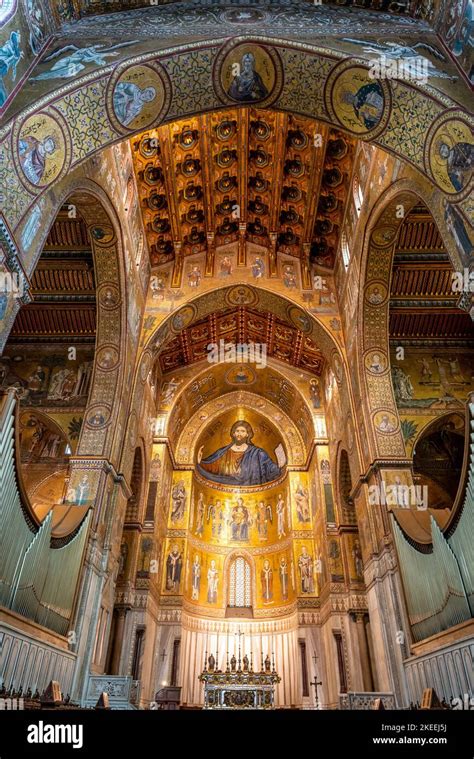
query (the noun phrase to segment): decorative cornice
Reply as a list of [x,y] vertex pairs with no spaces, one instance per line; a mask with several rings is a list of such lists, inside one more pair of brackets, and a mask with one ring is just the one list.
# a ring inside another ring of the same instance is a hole
[[414,256],[416,256],[416,262],[419,263],[420,261],[429,262],[443,262],[450,263],[450,259],[448,254],[443,252],[423,252],[419,251],[409,252],[405,251],[403,252],[396,252],[394,256],[394,263],[414,263]]
[[[229,555],[239,548],[238,546],[220,545],[212,543],[208,541],[197,538],[188,532],[188,539],[189,545],[198,550],[209,551],[211,546],[213,553],[224,555]],[[265,546],[245,546],[245,551],[252,555],[264,555],[278,551],[282,551],[291,548],[294,536],[294,533],[277,543],[271,543]],[[168,537],[185,537],[186,531],[174,531],[168,530]],[[311,531],[305,531],[301,537],[306,538],[312,537]],[[180,534],[178,535],[171,534],[175,532]]]
[[411,346],[422,347],[447,347],[451,348],[454,346],[465,348],[474,346],[474,340],[470,339],[450,338],[415,338],[391,338],[389,342],[390,346],[395,347],[402,346],[407,347]]
[[454,295],[450,298],[438,299],[433,297],[427,296],[411,299],[406,298],[392,297],[390,300],[390,308],[416,308],[427,309],[431,308],[435,309],[440,308],[453,308],[456,303],[456,296]]
[[183,628],[191,632],[218,633],[232,633],[237,632],[239,628],[246,634],[252,635],[274,633],[282,633],[297,629],[298,623],[298,617],[295,607],[285,616],[278,619],[227,619],[219,618],[211,619],[202,617],[188,612],[187,610],[183,609],[181,620]]

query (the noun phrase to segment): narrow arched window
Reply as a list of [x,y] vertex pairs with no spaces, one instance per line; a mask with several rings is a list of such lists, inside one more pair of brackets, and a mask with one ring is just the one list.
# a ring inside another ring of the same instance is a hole
[[344,266],[347,271],[349,265],[350,259],[350,252],[346,233],[343,231],[341,235],[341,250]]
[[230,563],[229,576],[229,607],[248,608],[252,606],[251,597],[251,568],[249,563],[244,557],[237,557]]
[[359,216],[362,208],[364,197],[360,184],[359,177],[355,174],[353,181],[353,195],[357,216]]
[[352,483],[349,459],[346,449],[341,451],[339,466],[339,492],[342,509],[342,518],[345,523],[353,524],[357,524],[354,503],[351,497],[352,489]]

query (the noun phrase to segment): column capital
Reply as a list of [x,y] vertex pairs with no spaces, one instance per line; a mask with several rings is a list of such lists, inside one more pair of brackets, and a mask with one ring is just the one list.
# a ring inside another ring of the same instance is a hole
[[367,610],[349,610],[349,614],[352,620],[358,624],[361,624],[365,622],[366,618],[368,618],[368,614]]
[[132,606],[128,604],[116,604],[114,608],[117,612],[119,617],[125,617],[128,612],[132,610]]

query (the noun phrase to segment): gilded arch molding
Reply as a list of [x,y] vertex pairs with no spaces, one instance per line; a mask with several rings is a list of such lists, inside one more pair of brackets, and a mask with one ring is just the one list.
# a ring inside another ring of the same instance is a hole
[[[361,358],[359,365],[362,393],[366,399],[365,408],[367,429],[371,430],[375,457],[380,458],[389,457],[406,461],[406,450],[400,427],[400,421],[392,386],[391,376],[389,342],[389,315],[390,285],[396,241],[399,229],[405,217],[417,202],[422,200],[432,214],[444,239],[448,240],[445,225],[440,222],[440,214],[425,184],[403,178],[388,189],[373,208],[364,239],[361,260],[359,319],[359,342]],[[451,244],[446,246],[454,268],[459,269],[463,265]],[[383,370],[374,372],[371,359],[376,353],[381,359]]]
[[[172,404],[166,427],[171,443],[175,449],[179,449],[181,439],[184,434],[184,425],[196,418],[196,412],[204,413],[204,405],[215,399],[222,401],[223,397],[237,393],[237,384],[229,384],[227,380],[228,373],[232,371],[227,364],[215,366],[212,370],[207,361],[204,366],[200,365],[199,369],[191,375],[187,374],[181,385],[176,389],[176,393],[165,406],[160,406],[159,411],[167,412]],[[294,373],[285,376],[282,372],[283,368],[270,358],[265,369],[253,373],[251,384],[239,386],[239,391],[247,391],[260,399],[270,401],[274,416],[284,414],[298,430],[298,435],[302,440],[303,449],[308,452],[313,441],[319,434],[305,394],[296,384]],[[212,394],[201,396],[200,387],[208,381],[212,381]],[[268,389],[268,380],[272,382],[273,392]],[[275,387],[285,394],[281,397],[275,391]],[[325,411],[319,408],[319,416]]]
[[[303,23],[293,31],[291,41],[280,36],[288,33],[289,15],[276,12],[270,15],[266,34],[238,34],[243,27],[231,27],[229,36],[222,38],[222,23],[212,30],[208,20],[213,11],[201,9],[202,39],[195,42],[196,27],[175,15],[172,22],[180,27],[180,44],[170,45],[172,27],[165,25],[152,42],[144,39],[123,43],[112,64],[106,55],[101,66],[82,65],[85,75],[56,77],[50,63],[44,61],[36,68],[35,95],[28,98],[28,81],[24,93],[27,103],[35,103],[21,110],[21,99],[18,95],[9,109],[11,115],[17,102],[19,110],[0,130],[0,150],[4,159],[0,182],[5,189],[5,207],[9,209],[7,224],[14,231],[38,198],[68,172],[99,150],[126,137],[185,116],[244,103],[230,94],[227,67],[238,61],[244,48],[252,52],[257,60],[266,61],[269,74],[262,102],[281,110],[299,113],[334,125],[362,139],[372,141],[415,167],[454,202],[466,204],[473,181],[467,181],[457,188],[451,186],[447,168],[439,158],[439,145],[445,134],[457,131],[468,142],[472,120],[462,104],[467,95],[460,83],[447,85],[450,76],[456,73],[447,59],[439,74],[423,85],[395,79],[378,84],[381,107],[375,119],[365,122],[341,105],[357,92],[356,82],[370,84],[369,61],[359,46],[336,34],[329,44],[323,44],[322,30],[309,36]],[[143,118],[126,126],[119,122],[113,106],[114,86],[140,71],[140,67],[155,77],[155,91],[159,93],[159,108],[155,108],[155,118]],[[40,130],[54,132],[58,147],[47,177],[34,178],[25,176],[18,146],[21,139]],[[76,40],[88,40],[88,25],[76,29]],[[167,11],[160,8],[146,18],[150,26]],[[309,10],[296,7],[291,15],[305,13]],[[318,17],[312,16],[316,30]],[[407,125],[412,128],[407,140]]]
[[81,205],[81,213],[87,225],[93,251],[97,298],[97,324],[94,366],[88,403],[84,417],[84,424],[78,446],[77,455],[81,456],[86,455],[107,456],[111,452],[114,427],[118,410],[110,403],[110,399],[116,396],[123,371],[123,339],[124,319],[123,314],[124,300],[120,237],[117,226],[113,225],[109,214],[101,203],[96,202],[92,205]]
[[[306,309],[297,305],[290,299],[266,289],[245,284],[237,284],[225,287],[220,287],[189,300],[185,305],[177,308],[172,314],[168,315],[150,335],[144,347],[144,354],[149,355],[150,359],[141,358],[149,366],[151,360],[155,360],[166,341],[196,320],[204,318],[209,314],[238,305],[251,305],[263,311],[267,311],[293,324],[317,344],[336,378],[346,408],[353,408],[350,384],[347,380],[349,373],[343,349],[338,343],[328,327]],[[137,372],[134,383],[135,387],[140,380]]]
[[[136,428],[137,420],[141,418],[148,377],[152,366],[166,341],[180,332],[183,327],[216,311],[238,305],[252,304],[262,310],[267,310],[285,320],[289,320],[299,328],[304,325],[306,334],[317,344],[334,373],[341,395],[344,407],[354,413],[354,406],[350,384],[347,380],[349,373],[343,349],[327,326],[314,315],[279,293],[242,283],[217,288],[188,300],[184,306],[178,306],[172,313],[165,315],[160,323],[149,335],[137,360],[135,374],[130,395],[133,404],[129,411],[129,422],[125,438],[129,439],[132,426]],[[304,408],[311,419],[307,402],[303,400]],[[178,399],[184,391],[181,387]],[[355,434],[359,434],[356,427]]]
[[[94,500],[100,488],[104,473],[110,469],[108,462],[113,458],[113,447],[119,409],[109,402],[119,391],[123,377],[124,367],[123,344],[125,296],[123,292],[124,280],[120,226],[113,207],[104,191],[89,179],[82,178],[74,181],[56,200],[55,210],[51,217],[51,224],[62,204],[67,200],[76,205],[88,229],[94,261],[94,270],[97,298],[96,338],[93,370],[87,404],[83,413],[83,422],[75,455],[70,457],[66,480],[64,505],[54,505],[56,522],[66,525],[69,533],[74,530]],[[81,508],[77,507],[79,492],[80,498]]]
[[343,360],[340,347],[327,327],[313,314],[306,309],[297,305],[290,299],[265,288],[237,283],[229,286],[219,287],[188,300],[185,305],[177,307],[171,314],[167,315],[147,339],[144,351],[150,351],[155,358],[165,341],[175,335],[194,321],[205,317],[210,313],[231,307],[246,305],[256,307],[260,310],[271,312],[292,324],[314,340],[327,360],[331,362],[332,357],[337,354],[339,359]]

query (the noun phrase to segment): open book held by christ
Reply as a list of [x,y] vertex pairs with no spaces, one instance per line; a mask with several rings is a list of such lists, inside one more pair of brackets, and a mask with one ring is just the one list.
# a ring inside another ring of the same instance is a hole
[[285,450],[280,442],[274,451],[276,463],[264,449],[252,444],[253,430],[250,424],[245,421],[238,421],[233,424],[230,431],[231,442],[227,445],[220,448],[210,455],[202,459],[202,447],[198,454],[197,470],[204,477],[214,482],[236,486],[243,486],[260,485],[276,480],[281,474],[286,462]]

